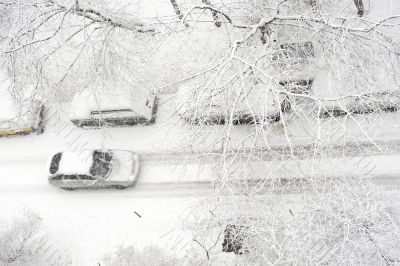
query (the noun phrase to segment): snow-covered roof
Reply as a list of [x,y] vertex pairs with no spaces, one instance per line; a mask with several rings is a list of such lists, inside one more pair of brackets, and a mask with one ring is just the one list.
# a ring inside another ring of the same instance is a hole
[[72,111],[70,115],[70,119],[86,119],[91,118],[91,112],[113,110],[131,110],[133,116],[143,117],[151,120],[154,101],[154,96],[150,98],[150,94],[143,91],[139,91],[134,93],[120,91],[115,89],[111,90],[98,90],[84,89],[82,92],[75,94],[71,103]]
[[59,165],[58,169],[58,173],[63,174],[73,174],[90,175],[90,169],[93,163],[93,151],[89,150],[83,150],[81,151],[67,151],[63,152]]

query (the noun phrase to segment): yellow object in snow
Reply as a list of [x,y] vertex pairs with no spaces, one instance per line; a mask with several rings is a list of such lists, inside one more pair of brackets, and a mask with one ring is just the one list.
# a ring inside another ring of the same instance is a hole
[[26,127],[28,128],[12,129],[5,129],[1,130],[0,128],[0,138],[1,136],[5,136],[20,135],[18,134],[24,135],[32,133],[34,131],[32,127]]

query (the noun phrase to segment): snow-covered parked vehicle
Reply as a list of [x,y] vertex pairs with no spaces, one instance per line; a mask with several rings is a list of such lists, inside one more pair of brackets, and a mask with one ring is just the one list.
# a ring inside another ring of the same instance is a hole
[[36,99],[34,95],[26,96],[22,94],[14,95],[13,96],[9,81],[4,80],[0,82],[0,137],[4,136],[27,135],[34,132],[38,133],[42,133],[44,129],[44,106],[40,100]]
[[81,150],[79,151],[66,151],[55,154],[49,160],[47,165],[48,179],[49,183],[54,186],[69,190],[80,188],[116,188],[121,189],[133,186],[138,176],[139,168],[139,158],[137,154],[131,151],[117,150]]
[[276,122],[280,120],[281,110],[283,105],[284,97],[279,97],[271,91],[267,89],[259,87],[254,87],[249,89],[245,92],[240,90],[221,88],[205,88],[201,86],[197,87],[181,86],[178,91],[177,95],[178,107],[178,115],[188,123],[193,124],[204,124],[208,125],[217,124],[224,124],[229,121],[236,125],[245,124],[254,124],[266,122]]
[[306,60],[307,59],[315,56],[314,53],[314,48],[312,42],[308,41],[304,41],[306,42],[286,43],[282,43],[278,45],[278,49],[272,55],[272,60],[279,61],[291,59],[293,60],[295,59],[299,60],[300,59]]
[[131,126],[139,124],[143,124],[145,125],[154,123],[157,109],[157,97],[153,94],[132,95],[116,91],[110,92],[104,92],[98,91],[94,92],[88,89],[86,89],[80,93],[75,94],[71,103],[72,111],[70,115],[70,120],[74,125],[85,128],[111,127],[126,126]]
[[364,91],[347,88],[337,80],[330,79],[321,75],[318,79],[317,84],[311,94],[311,96],[319,100],[320,105],[315,107],[318,111],[318,115],[320,118],[341,117],[352,115],[364,115],[373,113],[390,112],[395,112],[400,110],[400,91],[396,88],[392,88],[390,87],[377,90],[371,90],[365,89]]
[[342,99],[330,104],[324,105],[319,114],[320,118],[337,117],[350,115],[363,114],[377,113],[384,112],[395,112],[400,110],[400,91],[384,91],[378,92],[366,93],[351,97],[351,96]]

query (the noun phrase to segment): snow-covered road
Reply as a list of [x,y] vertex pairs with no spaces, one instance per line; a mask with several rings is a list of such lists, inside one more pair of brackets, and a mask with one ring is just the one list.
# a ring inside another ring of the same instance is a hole
[[[153,127],[119,128],[91,131],[66,127],[62,130],[58,127],[49,128],[41,135],[0,139],[0,217],[10,217],[25,208],[36,210],[43,218],[45,226],[58,248],[70,254],[74,265],[98,265],[104,253],[111,251],[120,244],[135,244],[141,248],[148,243],[156,243],[169,247],[171,240],[159,237],[172,230],[175,236],[182,236],[190,242],[190,234],[182,229],[182,221],[186,219],[184,214],[200,201],[211,193],[211,178],[215,176],[215,164],[220,158],[217,151],[206,156],[200,151],[194,154],[185,154],[181,148],[178,153],[166,155],[180,141],[174,138],[181,133],[182,139],[187,132],[183,129],[177,128],[169,138],[163,138],[163,127],[157,124]],[[363,171],[373,175],[377,183],[390,190],[399,189],[400,165],[400,144],[393,141],[393,147],[384,146],[384,151],[375,150],[373,145],[358,145],[349,148],[347,153],[338,149],[338,153],[323,159],[314,158],[308,146],[299,146],[291,151],[301,160],[293,160],[287,156],[290,149],[283,147],[269,148],[267,154],[259,161],[246,164],[247,174],[252,174],[256,180],[270,176],[278,178],[298,178],[329,173],[333,175],[345,175],[351,173],[355,164]],[[80,147],[89,148],[97,148],[101,147],[133,150],[141,155],[141,170],[137,185],[131,189],[123,190],[88,190],[66,191],[48,186],[45,167],[48,156],[56,152]],[[168,112],[160,112],[159,121],[163,121],[162,116],[169,116]],[[242,178],[240,172],[236,178]],[[369,156],[358,156],[362,153]],[[74,143],[76,135],[79,139]]]
[[[252,175],[254,179],[264,178],[267,176],[274,176],[287,179],[294,178],[300,178],[315,175],[322,175],[326,174],[328,168],[330,175],[334,176],[343,175],[352,175],[355,165],[359,168],[361,174],[368,174],[376,178],[389,177],[392,179],[400,175],[400,153],[393,152],[388,154],[380,153],[373,153],[369,156],[354,156],[319,158],[307,158],[299,160],[290,160],[285,161],[277,160],[260,160],[256,162],[245,162],[240,166],[246,168],[247,178]],[[137,186],[135,190],[140,188],[153,190],[160,186],[160,191],[164,192],[166,186],[173,188],[194,187],[198,184],[206,183],[212,181],[215,175],[216,162],[218,157],[209,156],[201,159],[188,159],[187,157],[175,158],[172,160],[165,160],[154,157],[144,157],[140,163],[140,175],[137,181]],[[44,189],[48,187],[45,166],[48,157],[41,156],[35,157],[23,156],[19,158],[15,157],[3,158],[0,161],[0,191],[10,188],[21,189],[27,187]],[[239,173],[235,178],[242,179],[243,176]]]
[[[104,253],[111,251],[121,244],[135,244],[140,247],[152,242],[169,248],[171,240],[159,237],[172,230],[175,237],[182,237],[190,242],[190,233],[182,229],[185,212],[212,192],[210,182],[213,166],[209,159],[197,164],[192,160],[178,160],[172,165],[159,160],[143,160],[141,164],[141,174],[136,187],[125,190],[88,190],[66,191],[48,186],[44,167],[47,157],[30,157],[26,155],[19,158],[13,157],[0,161],[0,214],[13,215],[25,208],[36,210],[43,218],[45,226],[57,247],[70,255],[74,265],[98,265]],[[396,190],[400,188],[400,154],[392,154],[366,157],[330,158],[319,160],[288,161],[283,167],[278,160],[253,163],[247,166],[255,173],[260,169],[269,170],[271,174],[279,172],[281,178],[298,177],[327,172],[339,174],[349,173],[353,162],[358,163],[360,168],[373,174],[377,183],[389,190]],[[141,216],[136,216],[135,211]]]
[[[51,237],[55,248],[70,256],[74,265],[97,265],[102,262],[103,254],[112,251],[119,245],[136,244],[139,248],[149,244],[156,244],[171,250],[171,238],[184,238],[183,242],[191,240],[191,234],[183,229],[182,223],[185,219],[185,213],[210,193],[207,182],[157,183],[139,183],[135,188],[124,190],[87,190],[65,191],[47,186],[42,163],[38,162],[22,165],[18,163],[0,164],[1,171],[13,174],[0,178],[0,214],[16,214],[26,208],[35,210],[42,216],[45,227]],[[400,164],[396,163],[400,157],[396,156],[387,158],[382,156],[374,159],[377,164],[376,171],[382,175],[377,180],[387,188],[391,190],[400,188],[400,184],[395,172],[399,173]],[[144,168],[153,166],[143,164]],[[169,233],[168,237],[162,236]]]

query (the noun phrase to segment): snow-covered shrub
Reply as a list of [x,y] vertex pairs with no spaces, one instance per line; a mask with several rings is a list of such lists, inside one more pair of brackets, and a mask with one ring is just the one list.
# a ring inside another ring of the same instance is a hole
[[41,219],[39,215],[32,211],[25,210],[21,215],[13,219],[12,222],[0,229],[0,265],[32,265],[32,261],[36,261],[37,257],[41,255],[41,241],[38,241],[41,235]]
[[156,246],[147,246],[140,250],[135,247],[136,246],[130,245],[132,246],[120,246],[114,253],[110,253],[105,256],[104,261],[105,265],[114,266],[175,266],[182,265],[180,261],[176,258],[169,254],[161,248]]
[[[240,245],[242,252],[237,252],[235,265],[398,265],[400,261],[400,208],[396,201],[381,191],[368,178],[353,176],[344,177],[321,177],[311,181],[314,189],[301,194],[283,195],[277,195],[271,188],[271,193],[263,193],[238,197],[223,197],[223,202],[214,203],[214,208],[210,208],[211,202],[205,203],[206,210],[213,209],[212,214],[208,215],[197,210],[198,216],[193,220],[196,238],[202,245],[213,248],[208,250],[210,257],[219,256],[223,249],[224,231],[228,224],[242,228],[240,239]],[[292,193],[296,193],[295,187]]]
[[0,217],[0,266],[32,266],[53,265],[64,266],[71,265],[71,260],[68,254],[59,250],[52,242],[50,237],[46,233],[42,224],[42,218],[34,211],[25,209],[22,213],[10,220],[6,220]]
[[392,265],[400,262],[400,231],[398,206],[383,195],[367,179],[355,177],[345,177],[347,178],[327,179],[313,182],[318,190],[306,195],[297,208],[286,208],[272,213],[268,208],[263,209],[261,219],[250,222],[250,229],[247,249],[250,251],[250,261],[260,261],[264,263],[268,260],[279,264],[312,265]]

